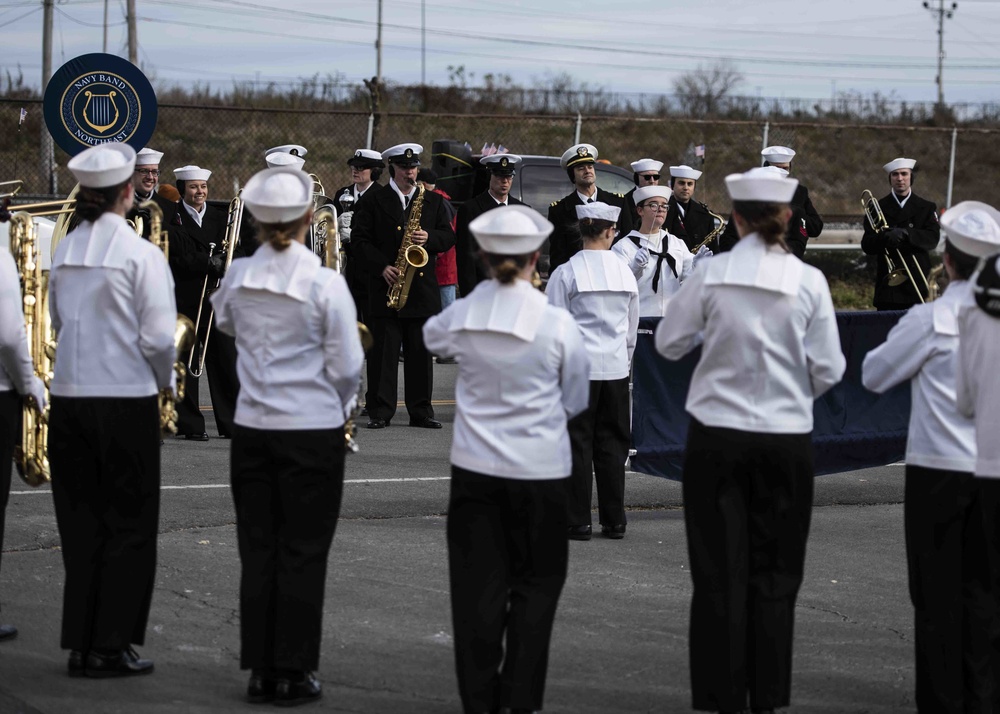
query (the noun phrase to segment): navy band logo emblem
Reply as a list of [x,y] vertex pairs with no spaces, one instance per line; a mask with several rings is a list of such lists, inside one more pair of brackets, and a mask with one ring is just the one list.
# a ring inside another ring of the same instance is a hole
[[44,106],[46,125],[56,143],[70,155],[74,155],[90,147],[109,142],[127,143],[137,150],[143,148],[155,129],[157,114],[157,106],[155,94],[147,78],[138,68],[122,58],[109,54],[95,53],[74,58],[61,67],[53,76],[46,88]]

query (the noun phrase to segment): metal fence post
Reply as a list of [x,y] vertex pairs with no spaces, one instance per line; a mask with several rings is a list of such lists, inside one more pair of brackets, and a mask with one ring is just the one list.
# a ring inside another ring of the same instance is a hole
[[373,140],[374,120],[374,113],[370,113],[368,119],[367,131],[366,148],[368,149],[372,149]]
[[956,156],[957,134],[957,127],[953,127],[951,139],[951,145],[947,191],[946,204],[945,209],[951,208],[952,202]]
[[762,151],[768,147],[769,127],[769,122],[766,121],[763,128],[762,143]]
[[579,144],[581,135],[582,123],[582,114],[578,111],[577,119],[576,123],[574,144]]

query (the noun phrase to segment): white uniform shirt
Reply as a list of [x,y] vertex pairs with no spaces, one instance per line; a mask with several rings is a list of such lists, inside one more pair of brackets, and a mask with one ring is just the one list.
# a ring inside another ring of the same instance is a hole
[[[693,266],[693,255],[682,240],[663,230],[650,236],[634,231],[612,245],[612,251],[623,259],[635,277],[638,285],[640,303],[639,308],[641,317],[660,317],[665,315],[667,303],[690,273]],[[675,275],[666,259],[662,262],[656,292],[653,291],[653,282],[658,258],[656,254],[664,252],[664,245],[667,254],[674,258],[677,274]],[[635,258],[640,247],[646,247],[650,252],[648,263],[643,267],[637,266]],[[639,238],[640,246],[635,246],[632,240],[633,235]]]
[[623,262],[609,250],[580,250],[566,263],[557,267],[550,277],[546,289],[549,303],[567,309],[573,316],[581,330],[590,362],[590,380],[597,381],[622,379],[627,377],[636,342],[639,313],[638,290],[635,279]]
[[655,336],[657,350],[668,359],[677,360],[692,349],[703,331],[703,352],[694,373],[686,404],[687,411],[705,425],[752,432],[802,434],[813,430],[813,401],[840,381],[847,365],[841,350],[833,303],[823,274],[777,246],[767,246],[759,236],[751,234],[741,239],[731,251],[714,257],[690,277],[669,303],[669,317],[660,321]]
[[977,445],[977,456],[974,472],[977,476],[1000,478],[1000,381],[997,377],[997,370],[1000,363],[1000,320],[987,314],[975,304],[970,293],[968,300],[962,307],[959,315],[960,337],[956,386],[958,408],[961,413],[972,418],[975,424]]
[[58,245],[50,277],[50,311],[58,342],[53,379],[49,389],[52,395],[71,397],[141,397],[153,395],[173,383],[175,354],[174,335],[177,315],[172,275],[168,263],[159,249],[135,234],[123,218],[113,213],[104,213],[95,222],[84,222]]
[[23,306],[16,263],[9,252],[0,249],[0,392],[15,390],[22,395],[38,393],[40,385],[38,378],[34,376],[34,367],[27,345]]
[[428,320],[422,330],[428,351],[457,356],[460,370],[456,384],[457,407],[450,463],[476,473],[521,480],[543,480],[568,477],[572,467],[567,420],[586,409],[589,399],[589,361],[580,331],[570,313],[548,304],[545,296],[521,279],[507,286],[493,280],[479,284],[469,295]]
[[862,365],[862,381],[866,388],[880,394],[907,380],[911,380],[912,405],[909,425],[906,458],[907,463],[930,468],[968,472],[973,472],[976,458],[975,426],[972,420],[959,413],[956,402],[956,377],[959,341],[958,313],[960,307],[971,290],[970,284],[964,280],[951,283],[941,298],[933,302],[912,307],[891,330],[884,343],[867,354]]
[[343,425],[358,391],[363,360],[355,307],[344,277],[322,266],[318,257],[298,242],[279,252],[265,243],[251,257],[235,260],[212,300],[218,329],[236,338],[240,387],[234,420],[238,425],[263,430],[333,429]]

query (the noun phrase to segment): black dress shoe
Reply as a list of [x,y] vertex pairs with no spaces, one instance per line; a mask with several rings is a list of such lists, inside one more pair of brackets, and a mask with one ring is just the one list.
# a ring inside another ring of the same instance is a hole
[[591,539],[592,533],[592,526],[589,525],[568,526],[568,536],[570,540],[588,541]]
[[626,531],[626,524],[617,524],[612,526],[602,526],[602,535],[610,539],[623,539]]
[[410,426],[415,427],[433,429],[442,429],[442,424],[441,422],[429,417],[424,417],[422,418],[411,418],[409,424]]
[[68,674],[71,677],[81,677],[85,675],[85,666],[86,656],[82,651],[72,650],[69,655],[67,664]]
[[264,703],[274,701],[277,682],[277,678],[272,670],[254,668],[249,679],[247,690],[247,700],[251,703]]
[[388,423],[384,420],[380,418],[376,417],[371,417],[367,425],[367,429],[382,429],[387,427]]
[[318,700],[322,697],[322,685],[315,677],[312,672],[304,672],[300,678],[284,678],[277,680],[274,701],[274,705],[287,707],[299,705]]
[[15,626],[8,624],[2,624],[0,627],[0,641],[11,640],[17,638],[18,631]]
[[204,432],[199,434],[185,434],[183,439],[192,441],[205,442],[209,441],[209,436]]
[[87,676],[93,678],[106,678],[148,674],[152,673],[154,666],[152,660],[140,659],[134,649],[128,647],[127,649],[115,652],[100,652],[93,650],[87,655],[85,667]]

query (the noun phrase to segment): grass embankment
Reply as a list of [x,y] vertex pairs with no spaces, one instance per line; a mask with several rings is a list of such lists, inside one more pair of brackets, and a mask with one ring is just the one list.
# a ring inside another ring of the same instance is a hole
[[[827,278],[835,307],[838,311],[873,310],[872,300],[876,267],[876,258],[867,256],[860,251],[835,251],[806,249],[805,261],[821,270]],[[933,268],[940,262],[940,256],[932,255],[931,264]],[[942,292],[944,288],[943,282],[939,281]]]

